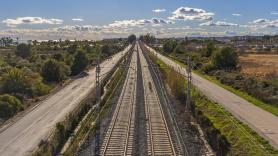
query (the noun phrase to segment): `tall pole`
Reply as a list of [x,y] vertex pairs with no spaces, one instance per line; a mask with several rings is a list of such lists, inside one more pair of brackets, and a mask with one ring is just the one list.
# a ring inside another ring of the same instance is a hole
[[190,108],[191,96],[191,91],[192,75],[192,67],[191,58],[192,57],[188,56],[187,63],[187,71],[186,69],[187,73],[187,82],[188,80],[187,85],[187,94],[186,105],[186,109],[189,109]]
[[95,147],[95,155],[98,156],[100,155],[100,101],[101,95],[100,91],[101,93],[100,84],[100,73],[101,69],[99,63],[99,58],[97,59],[96,72],[96,110],[98,117],[96,123],[96,130]]

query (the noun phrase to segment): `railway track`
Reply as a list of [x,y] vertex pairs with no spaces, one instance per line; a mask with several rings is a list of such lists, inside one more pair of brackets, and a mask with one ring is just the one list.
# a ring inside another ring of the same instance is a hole
[[127,76],[125,80],[124,86],[119,99],[115,110],[110,124],[103,142],[100,153],[102,155],[111,155],[115,156],[122,155],[132,155],[133,147],[134,132],[135,112],[136,94],[137,72],[137,53],[133,52],[129,69],[128,70]]
[[147,139],[148,155],[164,155],[162,156],[171,155],[177,155],[175,151],[175,150],[171,137],[167,124],[158,95],[155,85],[148,67],[148,64],[143,54],[141,49],[139,47],[139,54],[141,65],[143,81],[144,90],[145,108],[147,122],[146,123],[147,135]]

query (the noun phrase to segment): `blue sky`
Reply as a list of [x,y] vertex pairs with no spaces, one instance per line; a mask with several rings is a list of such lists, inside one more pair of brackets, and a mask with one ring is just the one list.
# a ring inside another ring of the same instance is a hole
[[19,37],[23,39],[87,39],[97,39],[113,37],[124,37],[131,33],[140,34],[151,33],[160,37],[204,36],[214,36],[253,35],[274,34],[278,33],[278,0],[178,0],[84,0],[77,1],[75,0],[30,0],[26,1],[10,0],[1,2],[0,11],[0,36],[6,36]]

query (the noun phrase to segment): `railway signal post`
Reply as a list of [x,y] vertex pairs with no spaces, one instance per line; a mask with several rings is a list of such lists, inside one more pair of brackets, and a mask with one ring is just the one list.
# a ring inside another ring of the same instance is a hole
[[192,67],[191,58],[192,57],[188,56],[187,65],[187,71],[186,69],[187,73],[187,94],[186,105],[186,109],[189,109],[190,108],[191,96],[191,92],[192,76]]
[[95,147],[95,155],[98,156],[100,155],[100,109],[101,111],[100,106],[100,98],[101,95],[100,91],[101,93],[100,84],[100,75],[101,67],[100,69],[99,59],[97,59],[96,72],[96,111],[98,115],[98,119],[96,121],[96,130]]

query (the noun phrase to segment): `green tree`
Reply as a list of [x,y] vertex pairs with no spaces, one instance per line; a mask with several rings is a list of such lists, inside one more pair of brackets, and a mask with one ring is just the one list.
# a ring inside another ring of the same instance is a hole
[[18,45],[15,52],[16,55],[21,57],[24,58],[30,57],[32,53],[30,45],[24,44],[26,43],[22,43]]
[[23,71],[17,68],[10,68],[3,76],[3,91],[7,93],[14,93],[12,94],[20,93],[25,94],[30,92],[31,87],[30,83],[32,82],[28,82],[27,76],[25,75]]
[[17,113],[19,111],[23,109],[22,102],[21,104],[20,100],[13,96],[6,94],[2,95],[0,95],[0,118],[4,118],[5,119],[10,117]]
[[42,78],[39,74],[34,72],[30,69],[26,67],[25,67],[21,69],[15,68],[11,68],[11,67],[6,69],[6,71],[3,75],[2,81],[3,85],[2,84],[3,91],[4,93],[8,93],[16,95],[33,96],[44,95],[48,93],[50,89],[49,87],[42,82]]
[[64,55],[61,53],[56,53],[58,54],[54,54],[53,57],[55,60],[60,61],[64,61]]
[[77,53],[74,58],[73,64],[71,68],[71,71],[73,75],[77,75],[78,74],[86,68],[89,62],[88,59],[87,55],[82,51],[80,50],[78,51],[77,52]]
[[14,40],[10,37],[2,37],[0,40],[0,46],[8,46],[12,45],[13,41]]
[[173,52],[177,45],[177,42],[174,40],[168,40],[163,44],[163,48],[164,52],[168,53],[168,54]]
[[107,45],[105,45],[101,47],[101,54],[106,57],[112,55],[113,53],[113,48],[112,50],[111,46]]
[[136,41],[136,36],[133,34],[128,37],[128,42],[131,43],[132,43]]
[[152,35],[148,33],[147,35],[141,36],[139,38],[140,40],[145,42],[149,44],[154,43],[156,39],[155,36]]
[[180,54],[184,53],[186,51],[185,46],[183,43],[181,43],[177,45],[174,50],[175,53]]
[[73,54],[77,51],[78,47],[77,44],[73,44],[69,46],[67,50],[69,53]]
[[69,67],[64,63],[59,62],[53,59],[48,59],[43,65],[41,71],[41,73],[44,79],[45,80],[49,82],[59,82],[65,79],[70,74],[69,69]]
[[235,69],[237,66],[239,58],[238,57],[237,53],[230,47],[226,47],[222,49],[219,51],[215,51],[217,52],[213,53],[212,60],[212,64],[216,67],[220,69]]
[[206,46],[204,53],[205,58],[206,57],[210,57],[213,53],[214,49],[215,51],[215,46],[213,42],[209,42]]
[[39,73],[34,72],[30,69],[25,67],[25,68],[22,69],[23,73],[27,80],[29,84],[29,86],[31,86],[30,94],[28,95],[33,96],[39,96],[43,95],[48,94],[51,88],[47,85],[43,83],[43,79]]

